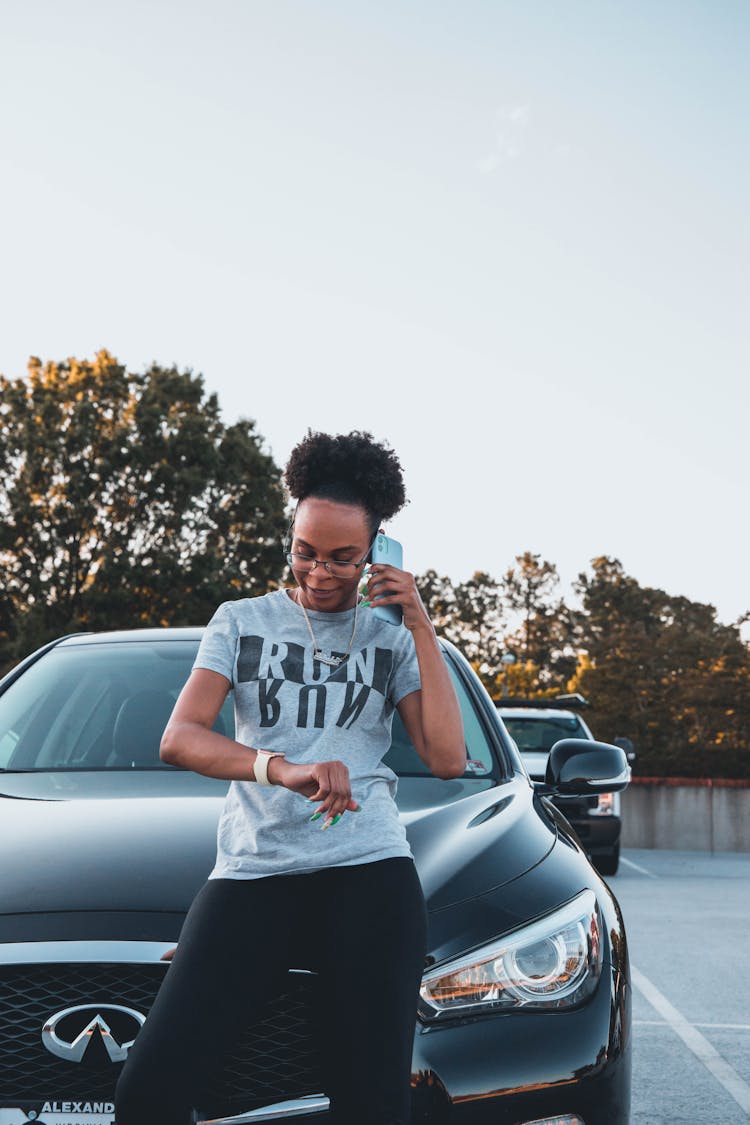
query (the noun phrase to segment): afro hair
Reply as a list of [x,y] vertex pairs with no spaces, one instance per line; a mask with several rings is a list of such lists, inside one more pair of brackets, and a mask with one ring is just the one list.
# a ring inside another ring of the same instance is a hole
[[298,501],[312,496],[347,503],[359,504],[367,510],[373,524],[391,518],[406,504],[406,498],[401,465],[393,450],[374,440],[372,434],[362,431],[334,435],[308,430],[307,436],[293,449],[285,470],[285,480],[291,496]]

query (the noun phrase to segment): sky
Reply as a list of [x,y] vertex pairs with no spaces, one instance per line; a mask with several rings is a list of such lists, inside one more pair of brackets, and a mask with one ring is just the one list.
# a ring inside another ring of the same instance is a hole
[[431,567],[459,582],[480,569],[499,576],[526,549],[557,564],[563,596],[596,555],[614,555],[639,582],[716,606],[721,621],[732,622],[750,608],[748,514],[750,178],[750,5],[732,0],[494,0],[340,2],[141,0],[0,0],[0,373],[21,377],[30,354],[57,361],[106,348],[135,371],[156,362],[202,373],[228,421],[249,416],[280,466],[308,427],[335,433],[364,428],[394,446],[404,467],[410,504],[387,528],[404,543],[405,566],[418,572]]

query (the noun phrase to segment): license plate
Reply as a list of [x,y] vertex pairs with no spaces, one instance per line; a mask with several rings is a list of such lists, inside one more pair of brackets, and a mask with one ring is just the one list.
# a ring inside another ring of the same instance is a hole
[[42,1125],[114,1125],[114,1104],[110,1102],[88,1102],[60,1100],[28,1104],[25,1108],[17,1107],[0,1108],[0,1125],[27,1125],[32,1122]]

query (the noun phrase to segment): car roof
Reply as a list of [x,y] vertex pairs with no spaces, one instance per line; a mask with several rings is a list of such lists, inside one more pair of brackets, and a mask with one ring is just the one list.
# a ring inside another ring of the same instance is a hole
[[545,719],[559,717],[563,717],[567,719],[574,718],[581,718],[576,713],[570,710],[546,708],[542,709],[538,708],[504,707],[498,706],[497,710],[501,717],[506,718],[524,718]]
[[[137,629],[129,629],[69,634],[51,643],[56,647],[69,647],[101,643],[147,641],[182,641],[201,640],[206,626],[185,626],[183,627],[157,627]],[[456,653],[460,652],[455,646],[439,637],[440,648]]]
[[57,647],[68,647],[101,643],[149,641],[171,641],[200,640],[204,631],[204,626],[188,626],[184,627],[171,627],[118,630],[74,634],[61,638],[58,642]]

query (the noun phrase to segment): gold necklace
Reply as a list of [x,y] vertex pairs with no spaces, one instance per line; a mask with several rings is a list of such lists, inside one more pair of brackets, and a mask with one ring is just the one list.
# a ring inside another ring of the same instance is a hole
[[319,650],[310,619],[301,598],[301,593],[298,587],[295,591],[295,600],[302,610],[309,630],[313,645],[313,659],[330,666],[336,667],[343,663],[349,657],[354,639],[356,630],[358,607],[360,598],[358,594],[355,603],[354,624],[346,653],[340,657],[335,656],[327,657]]

